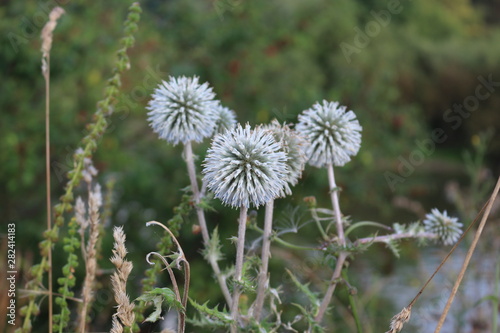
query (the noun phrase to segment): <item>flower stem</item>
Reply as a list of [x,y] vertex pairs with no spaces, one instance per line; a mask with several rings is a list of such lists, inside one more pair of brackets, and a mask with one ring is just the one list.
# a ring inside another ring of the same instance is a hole
[[392,234],[379,236],[369,237],[357,239],[354,243],[356,245],[371,243],[385,243],[389,241],[394,240],[408,238],[420,238],[435,239],[439,236],[433,233],[425,232],[414,233],[408,232],[409,233]]
[[[276,242],[285,247],[296,250],[313,251],[319,249],[316,247],[311,247],[296,245],[283,240],[277,236],[272,236],[272,240]],[[251,225],[252,230],[254,230],[262,234],[264,234],[264,230],[255,225]]]
[[320,219],[316,211],[316,209],[310,209],[311,214],[315,222],[317,227],[321,234],[323,238],[323,240],[327,241],[329,238],[323,227],[322,227]]
[[[330,302],[341,274],[344,263],[348,255],[348,252],[340,252],[329,286],[322,301],[315,318],[316,322],[321,322],[324,315]],[[332,164],[328,164],[327,168],[331,199],[333,208],[334,208],[336,220],[338,241],[341,246],[345,246],[346,243],[341,216],[339,204],[339,199],[337,187],[335,182],[333,166]]]
[[321,322],[324,315],[330,302],[334,292],[338,283],[338,279],[340,278],[344,262],[348,255],[348,252],[341,252],[337,260],[337,263],[328,288],[323,299],[316,315],[315,319],[318,323]]
[[[350,290],[349,289],[348,296],[349,302],[354,320],[356,325],[357,333],[362,333],[363,331],[362,327],[357,308],[357,306],[354,295],[352,294]],[[341,274],[342,274],[342,277],[346,283],[350,283],[348,281],[348,276],[346,270],[343,270]]]
[[201,229],[202,237],[206,246],[209,242],[209,235],[203,209],[199,207],[200,199],[200,194],[198,184],[196,177],[195,167],[191,142],[184,143],[184,151],[186,162],[192,190],[195,202],[195,207],[198,219]]
[[327,168],[328,172],[328,178],[330,190],[330,194],[333,208],[335,212],[336,223],[337,227],[337,234],[340,245],[344,246],[346,243],[344,233],[343,226],[340,209],[339,204],[339,200],[338,191],[334,176],[333,164],[328,164]]
[[[203,208],[199,205],[201,197],[196,176],[193,154],[191,142],[184,143],[184,153],[185,157],[192,190],[195,202],[195,207],[197,215],[198,221],[200,225],[203,240],[205,246],[209,246],[210,238],[206,221]],[[230,293],[225,280],[218,265],[217,261],[210,260],[210,264],[216,276],[221,289],[225,299],[230,308],[232,303]]]
[[245,236],[247,216],[247,212],[248,208],[242,205],[240,208],[240,213],[238,229],[237,246],[236,259],[234,280],[235,280],[232,303],[231,310],[231,315],[234,322],[231,328],[231,333],[238,333],[238,312],[239,298],[241,294],[241,289],[239,284],[241,281],[242,277],[244,254]]
[[262,310],[265,297],[266,286],[268,271],[268,266],[270,254],[270,246],[271,240],[270,238],[272,230],[273,214],[274,204],[274,200],[270,200],[266,205],[264,227],[263,240],[261,254],[261,264],[258,279],[257,294],[255,302],[254,312],[254,316],[257,321],[261,320],[260,319]]

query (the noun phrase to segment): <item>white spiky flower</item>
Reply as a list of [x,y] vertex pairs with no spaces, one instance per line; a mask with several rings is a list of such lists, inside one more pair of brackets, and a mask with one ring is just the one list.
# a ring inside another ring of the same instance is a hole
[[237,123],[236,118],[236,113],[232,110],[219,104],[215,111],[216,111],[217,118],[215,126],[215,134],[222,133],[235,127],[236,123]]
[[316,167],[323,167],[329,164],[336,166],[342,166],[349,162],[352,156],[356,155],[359,150],[361,143],[361,127],[353,111],[346,111],[346,106],[340,106],[338,102],[330,102],[323,100],[322,104],[316,102],[311,108],[304,111],[298,118],[299,122],[296,127],[297,131],[301,132],[311,143],[306,152],[309,159],[308,163]]
[[273,135],[276,141],[280,144],[282,149],[287,154],[287,164],[289,171],[287,179],[287,183],[281,196],[291,195],[291,191],[290,186],[295,186],[302,175],[305,165],[307,161],[306,150],[308,148],[309,144],[305,137],[296,131],[290,128],[290,126],[286,124],[281,125],[275,118],[269,125],[261,126],[265,129],[270,131]]
[[221,134],[216,135],[209,150],[203,166],[204,181],[207,183],[207,187],[225,204],[234,207],[248,206],[252,205],[258,207],[280,196],[286,183],[288,172],[286,162],[287,158],[280,145],[269,132],[259,127],[252,130],[248,124],[243,128],[239,123],[236,127]]
[[463,224],[458,222],[458,218],[448,216],[447,211],[441,212],[437,208],[431,209],[431,213],[427,214],[423,222],[425,231],[436,234],[438,236],[438,240],[445,245],[451,245],[455,243],[459,238],[462,233],[461,226],[462,228]]
[[192,141],[200,142],[205,138],[211,136],[214,130],[217,118],[216,109],[219,103],[215,99],[215,94],[212,89],[207,83],[199,84],[199,77],[185,77],[183,76],[178,78],[170,77],[168,82],[164,81],[156,88],[148,105],[148,119],[150,125],[160,138],[165,140],[175,145],[180,142],[185,143]]

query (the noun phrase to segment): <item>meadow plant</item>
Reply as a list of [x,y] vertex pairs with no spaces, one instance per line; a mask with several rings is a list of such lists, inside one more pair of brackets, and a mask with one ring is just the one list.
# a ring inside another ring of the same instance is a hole
[[[51,209],[48,210],[48,224],[47,229],[44,233],[44,239],[39,246],[42,257],[40,263],[33,266],[30,271],[31,277],[26,286],[29,291],[29,303],[21,308],[20,313],[24,318],[22,326],[15,331],[26,333],[32,330],[32,316],[39,315],[39,307],[36,300],[43,292],[43,282],[44,274],[48,272],[49,310],[49,331],[52,331],[52,278],[53,270],[51,256],[53,246],[58,242],[61,229],[64,225],[65,218],[64,214],[72,211],[74,198],[74,190],[80,183],[83,177],[84,161],[86,157],[91,159],[100,139],[104,134],[108,126],[108,119],[113,113],[121,83],[121,73],[130,68],[129,58],[126,53],[128,48],[132,47],[134,43],[134,34],[138,28],[137,24],[140,19],[141,8],[138,3],[134,3],[130,6],[128,16],[124,23],[124,36],[120,41],[120,48],[116,55],[115,67],[112,76],[108,81],[104,93],[104,98],[99,102],[92,123],[88,124],[86,136],[82,139],[81,148],[73,157],[74,166],[72,170],[67,173],[68,181],[65,188],[65,193],[61,196],[60,201],[54,208],[55,216],[53,224],[52,222]],[[62,290],[62,295],[59,302],[61,309],[61,314],[53,319],[60,332],[67,326],[70,313],[66,301],[67,297],[72,297],[72,291],[68,290],[76,283],[72,270],[78,264],[74,252],[80,243],[77,237],[77,225],[73,217],[68,224],[68,236],[64,241],[64,249],[68,254],[68,261],[63,270],[64,277],[59,278]],[[50,74],[50,52],[52,41],[52,34],[58,18],[64,12],[56,7],[55,12],[51,17],[46,29],[42,30],[42,37],[44,41],[42,45],[42,68],[48,87]],[[47,198],[50,199],[50,187],[47,185]],[[47,175],[47,183],[50,184],[50,179]],[[49,96],[47,91],[47,110]],[[51,150],[47,149],[46,154],[50,154]],[[46,143],[49,147],[49,137]],[[48,109],[46,118],[48,120]]]
[[224,204],[240,209],[240,216],[238,222],[237,249],[234,278],[233,295],[231,306],[231,312],[234,323],[231,328],[231,332],[237,332],[237,325],[239,318],[239,312],[238,305],[240,296],[243,273],[244,249],[247,218],[247,211],[250,206],[258,207],[271,201],[283,193],[289,171],[286,163],[287,157],[279,143],[277,143],[271,133],[259,127],[253,129],[247,124],[244,129],[240,124],[235,128],[215,137],[204,164],[204,176],[208,189],[213,191],[216,198],[220,199]]
[[[184,137],[184,145],[202,138],[205,133],[213,133],[212,142],[202,166],[203,186],[225,205],[240,209],[236,242],[236,258],[231,281],[232,295],[231,299],[226,298],[230,313],[190,301],[200,313],[201,319],[190,320],[193,324],[213,328],[230,327],[231,333],[245,330],[272,331],[285,327],[290,329],[301,321],[305,321],[309,331],[322,331],[322,319],[329,306],[337,285],[342,282],[347,283],[346,260],[375,243],[385,243],[398,255],[397,241],[405,238],[432,239],[448,245],[457,240],[462,225],[456,219],[434,209],[424,222],[416,222],[408,225],[396,224],[391,228],[379,223],[368,221],[350,223],[340,210],[338,196],[339,189],[336,185],[333,166],[341,167],[351,160],[360,149],[362,128],[354,113],[338,103],[325,101],[315,104],[299,116],[295,131],[290,124],[280,124],[276,121],[253,128],[248,124],[229,127],[225,131],[213,130],[214,124],[209,120],[205,121],[206,127],[204,132],[196,126],[183,124],[181,120],[188,122],[193,113],[200,117],[201,103],[183,103],[183,105],[198,105],[192,110],[181,109],[186,114],[175,118],[180,121],[172,127],[171,114],[179,115],[179,110],[169,110],[173,103],[162,102],[169,107],[161,110],[166,114],[161,118],[155,117],[152,126],[155,131],[166,130],[160,135],[174,143],[183,142],[179,137],[175,140],[173,134]],[[268,266],[272,241],[291,248],[314,250],[335,258],[333,273],[323,297],[319,298],[303,283],[290,272],[293,281],[309,298],[313,305],[309,310],[299,306],[303,316],[293,322],[281,323],[281,313],[276,310],[276,303],[279,299],[279,289],[269,285]],[[322,238],[321,244],[315,247],[297,246],[282,239],[283,234],[273,233],[273,216],[274,200],[292,194],[291,187],[297,184],[306,163],[319,168],[327,168],[332,209],[319,208],[310,200],[310,212]],[[207,223],[202,212],[201,197],[206,195],[205,191],[198,192],[196,178],[190,174],[193,196],[204,233],[205,257],[212,267],[222,289],[226,289],[227,275],[215,264],[223,258],[216,227],[210,239]],[[260,261],[250,254],[245,254],[245,234],[248,224],[257,223],[247,215],[250,207],[257,208],[265,205],[264,229],[251,226],[263,234]],[[353,230],[366,225],[380,227],[392,233],[351,240],[348,236]],[[150,104],[150,122],[153,112],[156,116],[161,108],[157,89]],[[196,100],[192,92],[198,89],[192,87],[189,93],[171,93],[163,90],[167,85],[163,84],[162,96],[187,96],[191,99]],[[254,300],[250,306],[240,307],[239,302],[243,293]],[[185,148],[185,155],[190,173],[194,171],[192,160]],[[258,272],[256,278],[249,275],[249,269],[253,265]],[[183,77],[179,79],[188,82],[198,82],[197,77],[190,79]],[[207,86],[200,90],[201,96],[207,96]],[[179,129],[191,128],[194,133],[188,134]],[[269,308],[263,307],[266,296],[269,301]],[[179,82],[171,77],[169,82]],[[170,89],[179,89],[174,84]]]
[[[358,333],[363,330],[353,297],[355,288],[349,284],[348,267],[358,254],[376,243],[383,243],[398,256],[398,242],[403,239],[432,240],[444,245],[452,245],[464,238],[459,220],[435,208],[421,221],[405,224],[395,223],[391,225],[372,221],[355,221],[341,212],[339,200],[340,187],[336,183],[335,174],[356,156],[360,149],[362,128],[354,112],[337,102],[322,100],[300,114],[296,125],[276,121],[254,126],[237,124],[235,111],[222,105],[208,83],[200,83],[199,77],[170,77],[156,88],[147,107],[148,123],[159,138],[174,146],[181,143],[190,183],[166,226],[156,221],[147,222],[146,226],[158,225],[166,231],[156,250],[145,255],[145,261],[152,265],[145,272],[139,297],[132,301],[127,292],[127,283],[134,265],[126,259],[125,234],[122,227],[115,227],[113,233],[115,242],[111,261],[116,268],[110,279],[116,302],[116,312],[110,319],[111,332],[139,332],[139,323],[161,321],[164,308],[173,309],[177,317],[177,332],[185,332],[187,322],[205,330],[221,330],[235,332],[272,332],[285,331],[326,332],[324,316],[331,305],[337,286],[344,285],[349,288],[349,300]],[[113,74],[106,87],[104,99],[98,104],[96,113],[80,148],[74,153],[74,169],[68,173],[69,179],[60,203],[55,206],[55,224],[48,223],[45,239],[41,244],[42,262],[32,268],[33,280],[27,285],[30,291],[28,303],[21,311],[25,318],[20,332],[31,332],[31,317],[38,313],[37,296],[43,294],[41,288],[44,272],[52,273],[51,252],[65,221],[64,214],[74,208],[75,214],[67,224],[62,245],[68,259],[62,270],[56,302],[61,308],[48,330],[62,332],[73,328],[85,333],[90,327],[89,312],[93,300],[102,232],[102,196],[100,186],[94,181],[97,171],[92,162],[93,153],[105,131],[117,97],[121,73],[130,66],[126,52],[133,44],[140,12],[139,4],[133,4],[125,24],[125,36],[122,40]],[[185,217],[195,211],[203,242],[202,253],[212,270],[225,301],[222,305],[199,303],[193,295],[189,296],[191,277],[190,265],[177,238]],[[283,293],[284,285],[272,286],[268,267],[273,241],[278,246],[321,258],[324,268],[331,270],[323,290],[286,268],[290,283],[295,286],[304,303],[299,304]],[[291,217],[287,228],[274,227],[274,202],[292,194],[292,188],[297,185],[307,164],[319,169],[326,168],[331,208],[318,207],[315,197],[304,198],[312,218],[302,224],[299,218]],[[215,199],[232,208],[239,209],[235,261],[222,270],[220,265],[232,251],[224,249],[220,241],[218,226],[208,225],[205,214]],[[305,226],[312,227],[319,241],[315,244],[298,244],[285,238],[287,234],[296,233]],[[77,248],[81,248],[85,269],[81,298],[74,298],[76,284],[75,270],[79,263]],[[212,140],[201,166],[201,174],[197,174],[193,145],[207,139]],[[389,332],[399,332],[410,318],[412,303],[392,319]],[[379,228],[383,232],[356,239],[352,232],[366,226]],[[74,191],[82,179],[87,185],[87,204],[80,196],[73,205]],[[80,302],[77,328],[70,325],[71,311],[70,300]],[[166,270],[173,288],[158,286],[158,274]],[[248,211],[265,205],[264,228],[258,227],[258,215]],[[248,227],[262,235],[246,248],[246,231]],[[179,276],[173,269],[180,270],[184,283],[178,283]],[[44,53],[44,70],[48,69],[48,56]],[[151,304],[154,308],[145,319],[146,310]],[[188,312],[188,302],[197,313]],[[56,294],[49,290],[50,299]],[[260,246],[260,255],[254,250]],[[50,316],[54,312],[50,304]]]
[[126,237],[122,227],[114,227],[113,236],[115,240],[113,252],[113,257],[109,260],[115,265],[116,270],[111,277],[112,284],[117,305],[116,313],[113,316],[112,327],[111,332],[114,333],[124,332],[124,328],[128,328],[127,332],[132,332],[132,328],[135,322],[134,305],[130,300],[126,290],[126,286],[128,278],[132,270],[133,266],[132,262],[125,259],[127,252],[125,244]]
[[[287,157],[286,164],[288,168],[288,173],[284,190],[279,197],[292,194],[290,186],[296,185],[301,176],[307,160],[305,150],[308,147],[309,143],[305,138],[285,124],[281,125],[277,120],[273,120],[271,124],[263,127],[269,130],[273,135],[275,139],[281,146],[281,150],[286,153]],[[270,255],[271,236],[272,232],[273,222],[274,199],[266,203],[264,225],[261,252],[261,263],[258,278],[257,288],[255,301],[251,310],[256,321],[259,321],[262,313],[262,309],[266,293],[270,289],[268,278],[268,266]]]
[[[207,83],[199,84],[199,77],[189,78],[185,77],[175,78],[171,77],[169,82],[162,82],[153,95],[148,107],[148,119],[153,130],[163,139],[175,145],[182,141],[184,148],[184,155],[191,184],[191,190],[193,194],[196,211],[203,239],[205,245],[211,243],[202,203],[203,195],[200,191],[196,175],[193,152],[191,141],[199,142],[214,133],[216,126],[229,127],[234,120],[234,114],[220,106],[220,102],[215,99],[215,95]],[[222,275],[217,261],[210,261],[212,268],[216,274],[223,294],[229,305],[231,302],[231,296],[225,280]]]

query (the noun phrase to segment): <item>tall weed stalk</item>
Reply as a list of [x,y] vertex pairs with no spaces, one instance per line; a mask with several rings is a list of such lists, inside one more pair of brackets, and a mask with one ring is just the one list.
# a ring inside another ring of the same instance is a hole
[[[130,68],[130,62],[126,53],[128,48],[132,47],[135,41],[134,34],[137,30],[141,11],[139,4],[135,3],[130,6],[128,15],[124,25],[124,36],[120,41],[120,48],[116,55],[115,66],[105,88],[104,97],[97,105],[97,109],[94,115],[93,120],[87,127],[88,134],[81,140],[81,153],[75,153],[73,157],[74,167],[67,175],[69,179],[65,187],[65,193],[60,197],[60,201],[54,208],[56,222],[52,225],[49,218],[48,227],[44,234],[44,240],[39,244],[42,257],[40,263],[33,266],[30,272],[32,278],[27,284],[29,295],[28,304],[21,308],[20,313],[24,318],[22,327],[15,331],[24,333],[31,332],[32,326],[31,321],[33,316],[39,315],[39,307],[36,299],[42,293],[43,277],[45,272],[49,272],[49,306],[51,306],[52,291],[51,274],[51,252],[54,245],[59,239],[60,230],[64,225],[64,213],[72,211],[74,198],[73,191],[81,181],[85,158],[91,158],[108,126],[108,119],[113,113],[121,83],[121,74]],[[66,299],[73,296],[70,288],[74,283],[74,277],[71,271],[76,264],[76,259],[71,250],[79,245],[76,232],[70,231],[65,249],[70,250],[68,254],[68,262],[63,272],[63,277],[57,280],[61,283],[62,293],[60,304],[61,308],[61,315],[56,321],[60,332],[68,325],[69,315]],[[50,44],[45,44],[49,47],[44,50],[43,62],[48,73]],[[48,23],[52,30],[48,30],[50,41],[52,32],[55,26],[56,17]],[[70,230],[76,230],[76,223],[69,222]],[[49,326],[49,332],[52,332],[52,322]],[[53,311],[49,311],[51,317]]]

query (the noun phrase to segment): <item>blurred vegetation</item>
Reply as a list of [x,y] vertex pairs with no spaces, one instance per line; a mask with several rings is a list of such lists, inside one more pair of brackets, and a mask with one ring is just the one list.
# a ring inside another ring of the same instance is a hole
[[[409,212],[393,206],[391,200],[397,194],[421,202],[427,210],[444,201],[443,187],[448,178],[464,179],[467,173],[461,161],[461,154],[477,133],[500,126],[500,95],[496,90],[455,130],[443,117],[445,111],[474,93],[480,76],[500,82],[500,13],[494,1],[445,0],[400,1],[400,13],[390,15],[390,22],[347,59],[341,48],[341,43],[355,45],[356,27],[364,31],[370,22],[377,22],[374,14],[388,9],[387,1],[265,0],[180,0],[164,1],[151,0],[141,2],[144,11],[135,46],[129,54],[133,68],[124,75],[121,96],[110,128],[101,142],[94,161],[102,181],[116,179],[111,223],[125,226],[137,284],[144,267],[144,255],[161,236],[143,227],[148,220],[168,221],[189,182],[179,146],[173,147],[158,139],[147,125],[145,107],[155,86],[170,75],[199,75],[202,81],[208,81],[224,104],[237,112],[239,122],[262,123],[274,119],[295,123],[296,115],[320,99],[338,100],[356,113],[363,128],[363,143],[359,155],[337,174],[343,211],[357,220],[368,219],[390,222],[418,218]],[[36,247],[45,225],[44,144],[44,95],[39,36],[53,2],[4,1],[0,9],[2,92],[0,96],[0,215],[3,221],[18,223],[18,247],[25,258],[38,256]],[[59,1],[66,11],[55,32],[51,60],[51,119],[53,198],[61,196],[72,156],[105,86],[127,6],[121,1],[91,2]],[[415,141],[429,138],[434,128],[443,128],[448,139],[392,193],[383,174],[387,171],[397,172],[400,156],[407,158],[417,147]],[[320,204],[327,205],[328,193],[326,174],[309,166],[295,192],[293,201],[299,205],[305,195],[316,195]],[[208,267],[199,254],[201,237],[191,232],[191,224],[186,223],[179,239],[191,259],[193,272],[204,272]],[[223,241],[235,232],[237,213],[218,204],[217,212],[208,217],[211,227],[219,223]],[[365,311],[375,330],[386,326],[391,315],[386,313],[380,323],[378,313],[386,301],[381,297]],[[208,288],[206,279],[192,279],[192,292],[203,297],[199,301],[220,299],[216,288]],[[486,153],[488,165],[496,175],[500,156],[500,134],[496,132]],[[388,273],[393,260],[385,258],[373,263],[374,269]],[[194,146],[200,165],[209,142]],[[106,239],[103,253],[109,253],[111,239]],[[228,239],[223,245],[231,249]],[[275,263],[279,272],[283,264]]]

